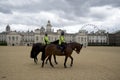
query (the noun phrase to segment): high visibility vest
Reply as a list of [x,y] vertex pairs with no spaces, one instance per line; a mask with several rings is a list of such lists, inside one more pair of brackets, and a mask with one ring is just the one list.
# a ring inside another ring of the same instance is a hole
[[45,36],[44,38],[44,42],[45,44],[49,44],[50,42],[48,36]]
[[60,36],[59,41],[59,45],[60,45],[65,42],[64,36]]

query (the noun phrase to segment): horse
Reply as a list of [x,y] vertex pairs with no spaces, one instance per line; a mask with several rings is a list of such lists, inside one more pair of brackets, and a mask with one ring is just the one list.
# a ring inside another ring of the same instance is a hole
[[70,42],[72,43],[67,43],[65,46],[64,53],[62,53],[60,49],[57,48],[57,45],[53,44],[47,45],[45,49],[45,54],[44,59],[42,63],[42,67],[41,65],[42,69],[44,66],[44,60],[48,57],[50,65],[53,67],[54,67],[51,61],[51,59],[52,55],[63,56],[65,56],[64,67],[67,68],[66,64],[68,57],[71,59],[71,64],[70,65],[72,68],[73,62],[73,57],[71,55],[74,49],[76,52],[77,53],[79,54],[82,48],[83,44],[80,44],[76,42]]
[[[42,43],[34,43],[32,46],[30,57],[33,58],[35,63],[37,64],[38,60],[38,58],[37,57],[40,52],[42,52],[42,55],[41,60],[43,60],[43,57],[45,53],[45,49],[46,45]],[[56,40],[56,41],[49,43],[52,44],[58,44],[59,40]],[[56,57],[54,55],[54,60],[57,65]],[[47,64],[47,60],[48,60],[47,58],[46,62]]]

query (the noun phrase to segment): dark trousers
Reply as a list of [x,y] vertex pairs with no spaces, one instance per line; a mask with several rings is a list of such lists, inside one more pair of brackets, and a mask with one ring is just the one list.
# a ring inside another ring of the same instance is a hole
[[62,43],[61,45],[58,45],[58,48],[62,50],[60,51],[63,52],[64,51],[66,47],[66,43]]

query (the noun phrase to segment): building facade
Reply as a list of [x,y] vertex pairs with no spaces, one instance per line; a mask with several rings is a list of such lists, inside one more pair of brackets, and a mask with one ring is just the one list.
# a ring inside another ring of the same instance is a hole
[[120,31],[118,31],[114,33],[110,33],[109,36],[109,45],[112,46],[120,46]]
[[12,46],[17,46],[21,44],[20,41],[21,43],[21,38],[22,38],[20,34],[18,32],[14,31],[10,32],[6,35],[6,37],[7,45]]
[[5,32],[0,33],[0,41],[6,41],[8,46],[20,46],[24,45],[29,46],[33,44],[34,43],[39,43],[39,42],[43,43],[43,38],[45,33],[48,33],[48,36],[51,42],[59,39],[61,31],[64,31],[65,33],[65,40],[66,42],[70,42],[74,41],[79,43],[86,47],[87,45],[96,44],[107,44],[108,42],[108,37],[107,32],[106,34],[104,30],[99,30],[95,33],[88,33],[88,31],[84,30],[80,30],[76,33],[74,34],[68,33],[67,34],[65,30],[58,29],[55,33],[53,28],[52,30],[52,26],[50,21],[48,21],[46,26],[44,28],[43,25],[40,29],[36,29],[33,31],[22,32],[12,31],[11,30],[9,25],[7,25],[6,30]]
[[109,40],[108,33],[105,32],[105,30],[100,30],[94,33],[94,32],[89,33],[88,36],[88,45],[92,45],[90,46],[95,45],[97,46],[102,45],[108,45],[109,44]]

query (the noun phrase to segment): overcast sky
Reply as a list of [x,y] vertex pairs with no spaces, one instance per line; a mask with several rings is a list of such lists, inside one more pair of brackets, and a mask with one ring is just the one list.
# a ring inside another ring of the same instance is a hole
[[[78,32],[81,29],[85,29],[89,31],[100,29],[104,29],[108,31],[113,32],[117,30],[120,30],[120,0],[0,0],[0,32],[4,31],[7,24],[10,24],[12,30],[22,31],[33,30],[34,30],[41,27],[42,26],[46,26],[48,20],[50,20],[52,25],[55,30],[60,29],[65,29],[67,32],[72,33]],[[88,25],[89,24],[91,25]],[[86,25],[88,26],[85,26]],[[94,27],[95,26],[97,27]]]

